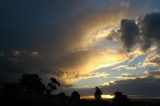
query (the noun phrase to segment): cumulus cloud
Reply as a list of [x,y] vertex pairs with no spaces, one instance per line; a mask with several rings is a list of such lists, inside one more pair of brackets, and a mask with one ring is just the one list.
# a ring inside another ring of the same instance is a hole
[[141,22],[141,28],[143,36],[143,49],[145,50],[151,47],[151,45],[156,44],[159,48],[160,36],[159,38],[160,30],[159,32],[160,24],[160,13],[150,13],[152,14],[147,14]]
[[141,49],[145,51],[150,49],[153,46],[157,46],[155,47],[159,48],[159,44],[160,40],[159,36],[160,32],[159,30],[160,24],[160,13],[158,12],[153,12],[155,13],[151,13],[144,15],[144,17],[138,21],[138,23],[134,22],[138,20],[124,19],[122,19],[121,22],[120,26],[120,30],[118,30],[118,32],[120,36],[119,38],[122,42],[127,51],[133,50],[132,49],[133,47],[137,48],[138,47],[137,44],[139,45]]
[[128,52],[131,48],[132,48],[132,46],[138,42],[138,38],[139,32],[138,26],[136,24],[134,20],[130,20],[124,19],[122,21],[121,19],[120,33],[120,37],[124,45],[124,46]]

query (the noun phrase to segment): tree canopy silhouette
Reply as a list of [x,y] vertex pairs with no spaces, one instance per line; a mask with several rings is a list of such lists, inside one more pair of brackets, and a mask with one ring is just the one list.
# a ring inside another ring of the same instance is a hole
[[129,100],[127,96],[125,95],[122,94],[124,93],[117,91],[113,94],[115,94],[115,97],[113,99],[113,106],[129,106]]
[[96,89],[95,94],[94,95],[96,100],[101,100],[102,91],[101,90],[99,87],[94,88]]
[[77,91],[73,91],[71,95],[71,99],[74,100],[80,100],[80,95]]
[[52,82],[48,83],[47,88],[47,94],[50,95],[52,91],[56,90],[57,89],[57,85],[60,86],[60,84],[56,79],[52,77],[51,79],[50,77],[50,81]]
[[42,79],[38,76],[40,75],[34,74],[26,74],[22,75],[22,78],[20,80],[20,85],[24,88],[22,89],[26,92],[35,93],[43,93],[45,90],[45,86],[42,82]]

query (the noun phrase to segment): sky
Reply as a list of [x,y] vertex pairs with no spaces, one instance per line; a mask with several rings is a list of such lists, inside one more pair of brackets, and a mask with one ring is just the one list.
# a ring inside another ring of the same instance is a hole
[[160,2],[159,0],[26,0],[6,0],[4,1],[0,1],[0,15],[1,13],[0,22],[0,83],[16,81],[25,73],[38,73],[46,84],[50,77],[55,77],[61,84],[63,88],[59,88],[67,93],[69,89],[77,89],[84,95],[89,95],[96,86],[100,86],[104,93],[109,94],[119,90],[131,95],[156,96],[160,96],[160,83],[159,85],[160,77],[160,48]]

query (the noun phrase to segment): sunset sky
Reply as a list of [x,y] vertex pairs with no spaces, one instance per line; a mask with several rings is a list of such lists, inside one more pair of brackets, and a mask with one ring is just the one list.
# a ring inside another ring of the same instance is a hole
[[45,83],[49,80],[50,77],[55,77],[61,84],[63,88],[59,88],[67,93],[69,89],[78,89],[83,95],[87,95],[91,94],[88,90],[97,86],[100,86],[104,93],[112,93],[117,90],[119,90],[131,95],[156,96],[160,96],[160,48],[160,0],[1,0],[0,3],[0,79],[0,83],[18,80],[23,73],[38,73]]

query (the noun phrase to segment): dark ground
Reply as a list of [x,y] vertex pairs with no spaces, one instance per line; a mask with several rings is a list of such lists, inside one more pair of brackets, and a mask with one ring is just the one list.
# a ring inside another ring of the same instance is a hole
[[[0,100],[1,102],[1,106],[123,106],[119,104],[116,104],[116,105],[111,102],[113,102],[112,99],[100,100],[101,101],[95,100],[85,100],[87,99],[75,100],[70,98],[66,96],[65,97],[55,96],[50,96],[50,97],[43,95],[45,96],[40,96],[36,95],[38,96],[31,96],[15,97],[7,97],[1,96]],[[158,99],[129,99],[130,101],[130,103],[126,105],[122,105],[125,106],[160,106],[160,100]]]

